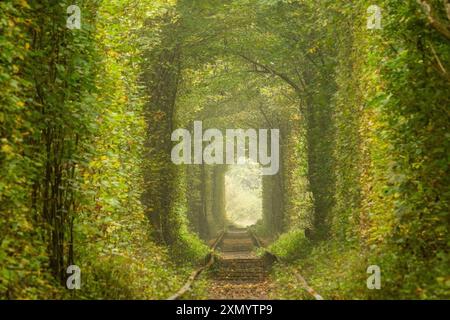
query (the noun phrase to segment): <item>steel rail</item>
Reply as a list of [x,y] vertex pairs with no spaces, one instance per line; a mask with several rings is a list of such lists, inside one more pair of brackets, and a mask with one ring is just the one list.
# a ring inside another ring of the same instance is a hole
[[[303,288],[311,295],[317,300],[324,300],[324,298],[319,294],[318,294],[316,290],[310,286],[309,285],[305,279],[298,270],[294,269],[293,268],[293,273],[295,277],[299,280]],[[281,260],[281,258],[271,252],[264,247],[259,239],[254,233],[252,230],[248,230],[250,234],[257,246],[264,249],[265,254],[269,256],[272,260],[284,266],[288,266],[286,263]]]
[[226,231],[223,229],[219,235],[213,243],[210,248],[211,250],[209,254],[205,258],[206,264],[192,272],[188,279],[182,287],[174,294],[165,300],[178,300],[187,292],[191,289],[194,282],[200,275],[204,271],[211,267],[215,261],[214,252],[216,248],[221,242]]

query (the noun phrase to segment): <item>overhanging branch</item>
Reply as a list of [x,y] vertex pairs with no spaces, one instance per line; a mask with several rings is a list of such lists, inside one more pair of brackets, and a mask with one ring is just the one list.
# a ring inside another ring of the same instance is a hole
[[290,78],[285,74],[276,70],[271,67],[254,60],[243,54],[238,53],[237,56],[238,56],[249,62],[254,65],[264,70],[268,73],[278,77],[284,81],[292,87],[299,94],[304,91]]
[[[450,26],[445,24],[436,17],[433,12],[432,6],[425,0],[417,0],[418,3],[422,8],[425,13],[430,24],[434,29],[449,40],[450,40],[450,30],[449,28]],[[450,16],[450,4],[446,3],[446,10],[447,16]]]

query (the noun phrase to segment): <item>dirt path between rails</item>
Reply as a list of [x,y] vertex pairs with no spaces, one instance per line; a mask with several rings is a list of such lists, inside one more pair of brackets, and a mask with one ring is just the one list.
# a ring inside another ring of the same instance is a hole
[[211,278],[208,293],[208,299],[239,299],[248,300],[259,299],[264,300],[271,299],[271,293],[273,290],[273,286],[265,269],[263,260],[254,253],[255,247],[252,238],[246,229],[234,229],[226,232],[218,249],[220,252],[220,258],[215,267],[210,273]]

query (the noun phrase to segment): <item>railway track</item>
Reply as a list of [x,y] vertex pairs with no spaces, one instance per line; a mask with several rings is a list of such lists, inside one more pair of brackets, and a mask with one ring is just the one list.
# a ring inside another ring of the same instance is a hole
[[[263,247],[260,241],[256,235],[248,229],[244,228],[239,228],[231,227],[226,230],[222,231],[219,235],[213,242],[211,246],[211,252],[206,258],[206,264],[193,272],[183,287],[176,293],[167,299],[174,300],[181,299],[184,294],[191,289],[195,281],[203,271],[210,269],[211,281],[209,299],[269,299],[268,292],[270,288],[267,278],[267,271],[272,263],[283,263],[278,257],[266,250],[264,257],[256,255],[255,249],[259,247]],[[312,288],[307,283],[298,271],[294,271],[294,275],[308,293],[318,300],[322,300],[322,297]]]
[[263,281],[266,277],[266,271],[263,259],[255,254],[255,249],[257,246],[252,237],[247,229],[235,229],[226,232],[219,246],[221,252],[213,273],[216,280],[238,282],[256,282]]

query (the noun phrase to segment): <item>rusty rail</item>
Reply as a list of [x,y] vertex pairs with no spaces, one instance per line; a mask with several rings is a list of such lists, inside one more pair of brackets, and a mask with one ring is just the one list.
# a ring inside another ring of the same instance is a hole
[[[295,269],[293,269],[293,273],[295,277],[299,280],[303,288],[311,295],[317,300],[324,300],[324,298],[319,294],[311,287],[309,285],[305,279],[300,273],[300,272]],[[251,236],[254,240],[258,247],[263,248],[266,256],[267,255],[269,257],[270,261],[276,262],[282,265],[287,267],[287,264],[280,259],[282,258],[280,258],[265,248],[264,247],[261,242],[251,229],[249,232]]]
[[205,260],[207,261],[205,265],[199,268],[192,272],[185,284],[174,294],[166,300],[178,300],[187,292],[191,289],[194,282],[200,275],[204,271],[208,269],[208,268],[212,266],[215,260],[214,252],[219,243],[221,242],[225,233],[223,229],[219,235],[210,247],[211,251],[206,257]]
[[[216,248],[222,240],[227,230],[223,230],[216,239],[210,247],[211,251],[205,259],[207,262],[205,265],[193,271],[186,282],[174,295],[170,296],[167,300],[178,300],[187,292],[191,289],[194,282],[200,275],[204,271],[206,270],[214,264],[215,260],[214,252]],[[287,267],[288,265],[284,262],[279,257],[268,250],[264,247],[259,239],[252,230],[247,230],[257,246],[264,249],[264,252],[271,262],[276,262],[282,265]],[[295,277],[299,280],[303,288],[312,296],[317,300],[324,300],[322,296],[319,294],[311,287],[309,285],[303,276],[295,269],[293,269],[293,273]]]

